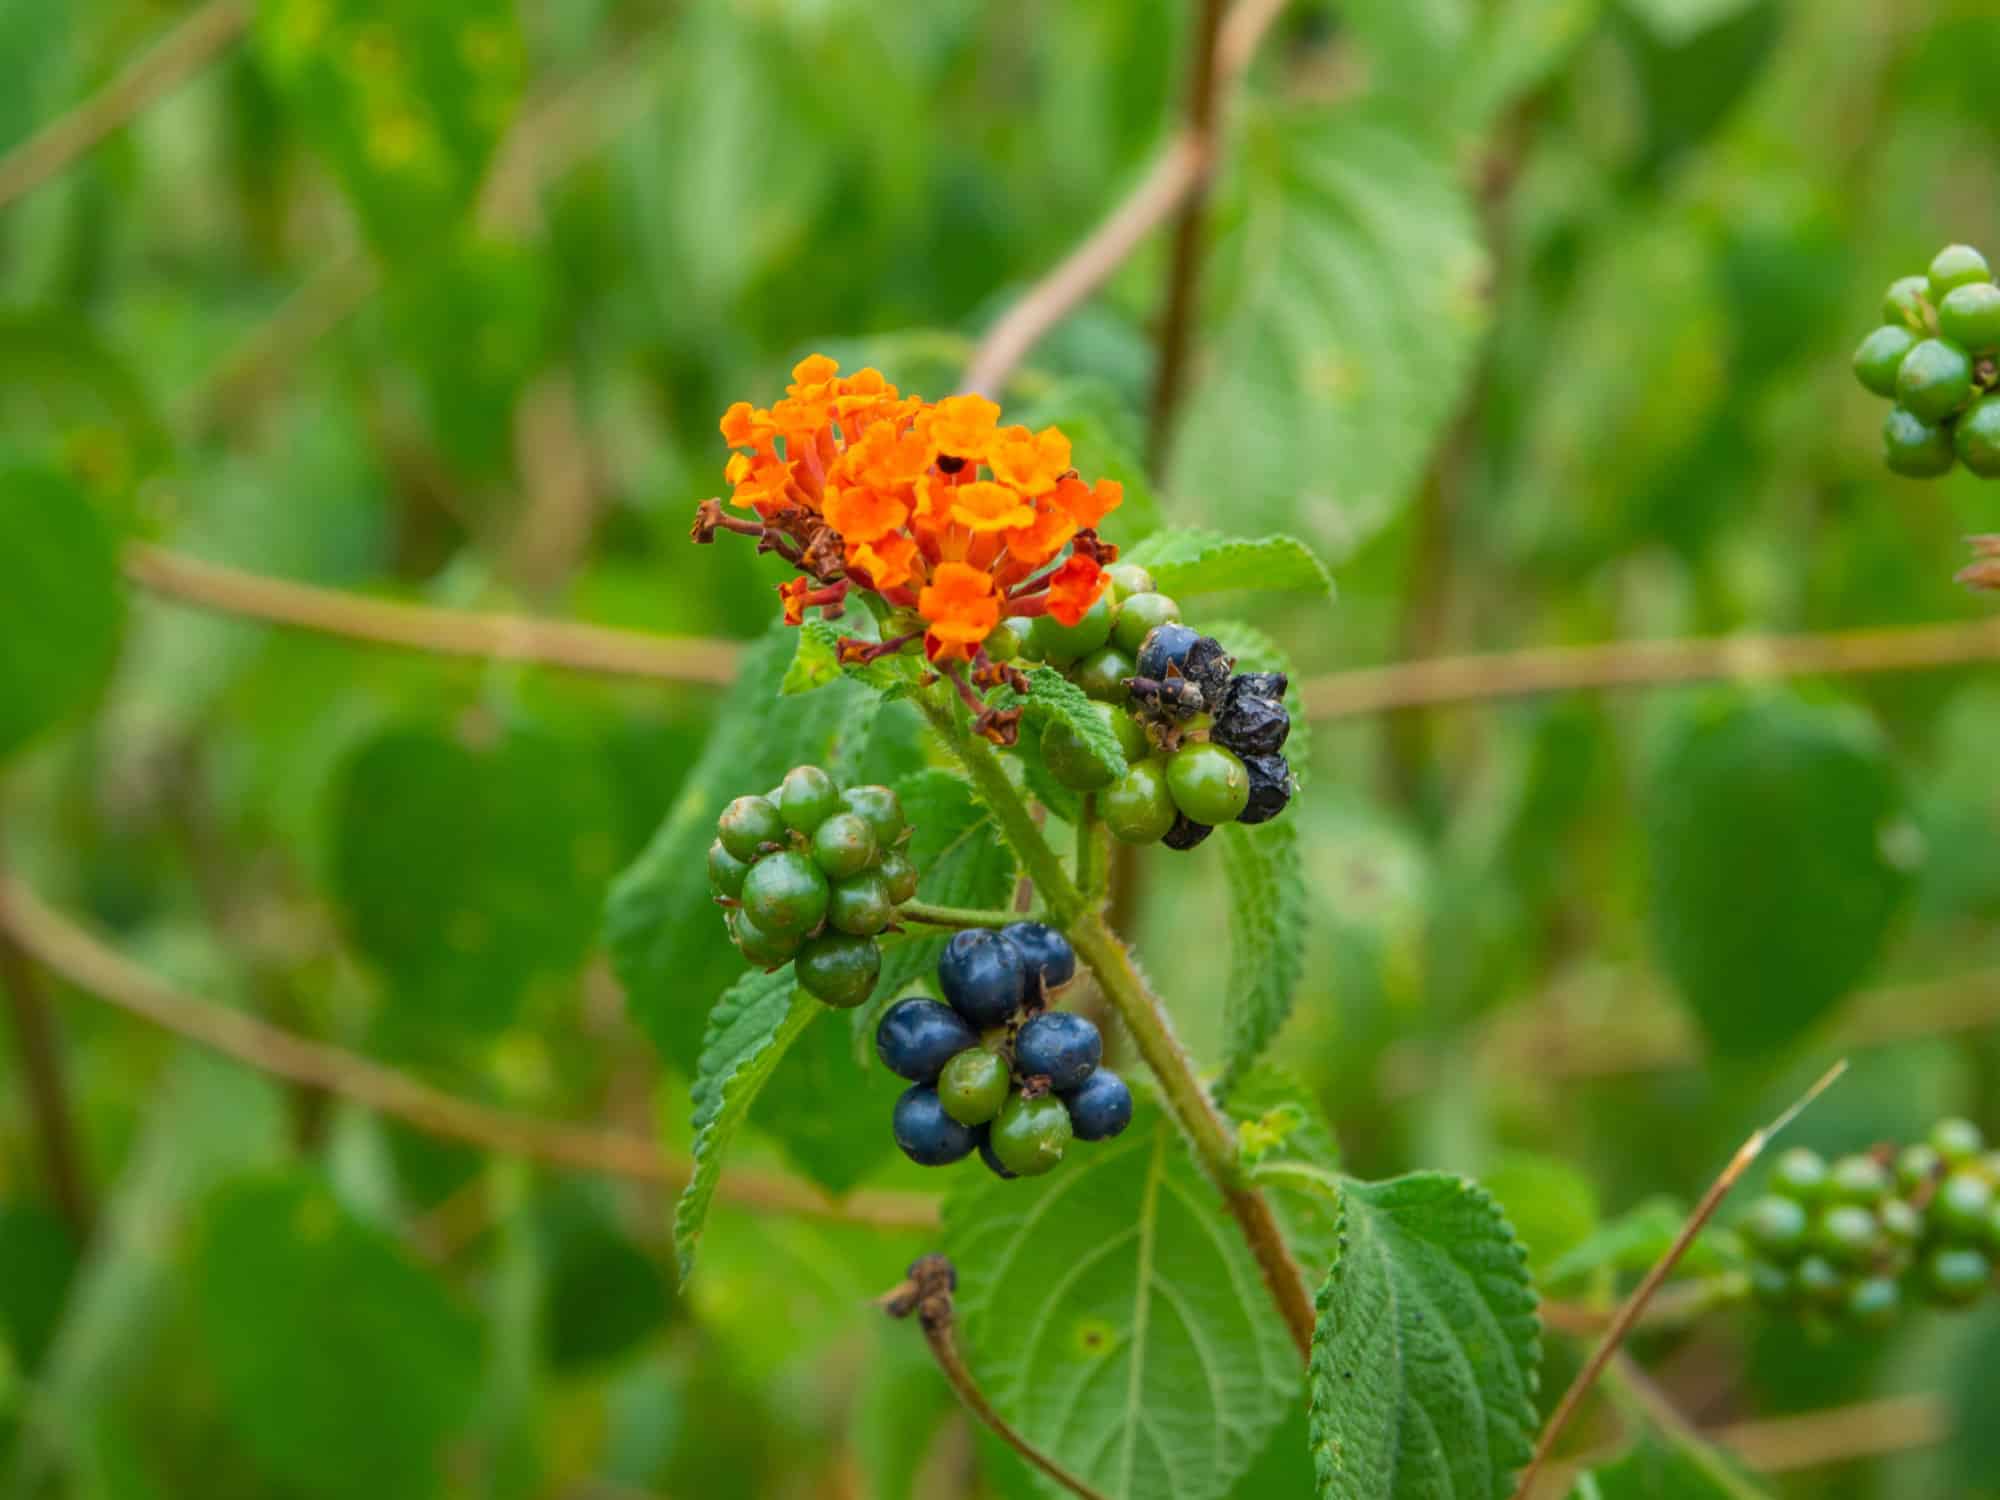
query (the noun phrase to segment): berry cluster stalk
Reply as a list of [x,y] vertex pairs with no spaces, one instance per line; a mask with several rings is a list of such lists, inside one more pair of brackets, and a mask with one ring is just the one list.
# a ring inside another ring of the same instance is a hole
[[1315,1320],[1312,1294],[1263,1194],[1242,1179],[1234,1129],[1203,1088],[1191,1060],[1173,1032],[1164,1005],[1145,982],[1126,948],[1103,919],[1101,890],[1086,898],[1034,821],[1022,797],[991,747],[968,728],[947,696],[934,692],[919,695],[920,705],[944,742],[962,763],[1037,890],[1051,922],[1060,926],[1127,1028],[1206,1175],[1216,1184],[1245,1238],[1302,1358],[1309,1356]]

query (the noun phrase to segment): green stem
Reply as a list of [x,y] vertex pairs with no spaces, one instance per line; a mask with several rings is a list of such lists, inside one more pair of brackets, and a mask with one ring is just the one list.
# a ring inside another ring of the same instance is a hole
[[1102,842],[1103,826],[1097,814],[1097,798],[1095,793],[1084,793],[1080,800],[1080,812],[1075,831],[1076,841],[1074,861],[1076,884],[1083,894],[1086,905],[1093,910],[1101,908],[1104,900],[1108,862]]
[[957,907],[912,900],[898,906],[897,917],[903,921],[958,928],[1001,928],[1024,919],[1022,915],[1011,911]]

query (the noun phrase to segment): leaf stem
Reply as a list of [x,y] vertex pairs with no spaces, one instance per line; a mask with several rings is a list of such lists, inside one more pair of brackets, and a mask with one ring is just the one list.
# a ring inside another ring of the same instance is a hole
[[914,900],[903,903],[897,910],[900,920],[957,928],[1001,928],[1021,920],[1022,916],[1014,911],[955,907]]
[[1096,793],[1084,793],[1080,800],[1081,809],[1075,830],[1076,842],[1074,861],[1076,883],[1083,894],[1086,905],[1093,910],[1101,908],[1105,899],[1108,873],[1108,854],[1103,845],[1104,827],[1097,811]]

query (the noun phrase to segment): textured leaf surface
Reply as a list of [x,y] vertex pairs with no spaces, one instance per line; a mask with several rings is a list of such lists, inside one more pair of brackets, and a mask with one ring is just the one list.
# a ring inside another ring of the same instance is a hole
[[858,633],[844,628],[842,624],[812,618],[796,630],[797,641],[794,657],[781,682],[781,692],[788,695],[810,692],[847,677],[891,698],[910,692],[921,669],[916,658],[908,656],[891,657],[864,664],[842,664],[837,647],[841,639]]
[[353,1217],[318,1179],[304,1173],[246,1179],[224,1190],[211,1208],[198,1254],[195,1313],[216,1374],[223,1411],[257,1461],[288,1490],[334,1500],[401,1500],[438,1493],[445,1442],[471,1417],[479,1395],[482,1356],[479,1324],[389,1236]]
[[1488,261],[1453,166],[1395,125],[1363,110],[1339,109],[1269,113],[1248,123],[1231,230],[1218,245],[1212,284],[1226,300],[1215,310],[1211,357],[1184,416],[1172,471],[1177,489],[1205,504],[1209,515],[1245,525],[1301,525],[1338,559],[1392,519],[1413,487],[1432,446],[1451,418],[1488,322]]
[[1321,1290],[1310,1374],[1312,1440],[1323,1500],[1502,1500],[1531,1450],[1538,1417],[1533,1402],[1540,1357],[1536,1304],[1520,1246],[1491,1198],[1471,1182],[1442,1174],[1421,1173],[1378,1184],[1349,1182],[1344,1198],[1347,1240]]
[[1003,687],[990,701],[999,708],[1022,707],[1021,735],[1040,735],[1051,722],[1067,723],[1092,757],[1114,776],[1122,776],[1128,767],[1115,734],[1100,717],[1083,691],[1052,667],[1036,666],[1027,673],[1030,686],[1025,696]]
[[961,1330],[968,1360],[991,1401],[1031,1442],[1117,1500],[1213,1500],[1256,1458],[1298,1387],[1297,1359],[1246,1249],[1225,1218],[1216,1195],[1194,1169],[1172,1124],[1147,1102],[1116,1142],[1074,1146],[1058,1172],[1013,1183],[967,1176],[946,1201],[946,1249],[959,1266]]
[[1199,529],[1176,529],[1157,532],[1130,550],[1122,559],[1147,567],[1162,591],[1178,598],[1230,590],[1307,593],[1331,598],[1334,585],[1326,566],[1307,544],[1292,536],[1236,537]]
[[106,676],[116,653],[123,611],[115,547],[108,529],[76,486],[55,471],[24,464],[0,464],[0,684],[0,756],[5,756],[82,704]]
[[737,795],[768,790],[796,763],[830,764],[844,739],[866,731],[875,716],[852,714],[854,698],[866,690],[845,682],[817,692],[782,698],[778,689],[795,652],[794,632],[778,625],[746,652],[707,745],[649,846],[613,883],[606,914],[607,939],[635,1015],[667,1058],[691,1074],[702,1038],[702,997],[719,993],[742,974],[743,967],[708,891],[704,860],[721,809]]
[[525,70],[518,16],[510,0],[437,0],[415,7],[392,0],[269,0],[258,7],[257,36],[261,56],[303,133],[324,157],[352,201],[371,241],[386,254],[407,254],[435,249],[468,211],[492,151],[514,112]]
[[1230,903],[1231,965],[1224,1003],[1223,1091],[1227,1091],[1237,1074],[1261,1055],[1288,1018],[1303,967],[1308,897],[1295,818],[1289,814],[1253,828],[1234,823],[1223,828],[1222,849]]
[[771,974],[751,972],[721,997],[711,1013],[692,1091],[694,1172],[675,1207],[674,1236],[682,1281],[691,1273],[696,1246],[707,1217],[726,1150],[748,1116],[750,1107],[789,1047],[812,1021],[825,1013],[827,1008],[794,985],[791,967],[787,965]]
[[1895,769],[1880,742],[1847,714],[1773,698],[1725,701],[1683,726],[1653,774],[1647,813],[1655,933],[1665,965],[1713,1045],[1726,1055],[1756,1055],[1788,1044],[1835,1006],[1872,968],[1911,882],[1898,857],[1909,844]]

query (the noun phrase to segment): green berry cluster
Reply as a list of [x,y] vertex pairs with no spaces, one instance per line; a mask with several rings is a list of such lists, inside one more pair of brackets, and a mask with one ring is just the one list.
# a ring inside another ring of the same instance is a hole
[[1928,1140],[1892,1155],[1888,1150],[1840,1157],[1830,1164],[1812,1150],[1792,1149],[1777,1159],[1768,1191],[1751,1205],[1740,1227],[1751,1248],[1751,1294],[1770,1307],[1865,1328],[1888,1327],[1911,1301],[1963,1307],[1994,1285],[1995,1258],[2000,1256],[2000,1153],[1987,1153],[1979,1128],[1963,1119],[1947,1119],[1936,1124]]
[[1883,427],[1885,464],[1892,472],[1911,477],[1941,477],[1960,462],[1982,478],[2000,478],[2000,365],[2000,286],[1995,285],[1985,257],[1967,245],[1950,245],[1934,258],[1927,274],[1904,277],[1892,284],[1885,297],[1882,324],[1859,345],[1852,364],[1863,387],[1895,402]]
[[1075,627],[1042,615],[1014,634],[1023,654],[1061,669],[1091,698],[1122,749],[1129,767],[1123,778],[1107,779],[1068,724],[1051,723],[1040,746],[1051,775],[1073,790],[1097,792],[1106,826],[1123,842],[1191,849],[1223,822],[1262,823],[1284,810],[1295,788],[1283,747],[1291,722],[1282,700],[1288,683],[1282,673],[1235,673],[1234,660],[1220,643],[1181,622],[1179,606],[1141,566],[1120,563],[1108,570],[1112,585]]
[[911,834],[896,793],[883,785],[860,785],[841,790],[823,769],[799,765],[769,794],[738,797],[723,810],[708,856],[708,877],[718,903],[724,906],[730,935],[747,962],[769,971],[794,960],[799,985],[824,1002],[839,1009],[860,1006],[872,994],[881,965],[876,936],[893,922],[898,906],[916,895],[917,870],[902,849]]

